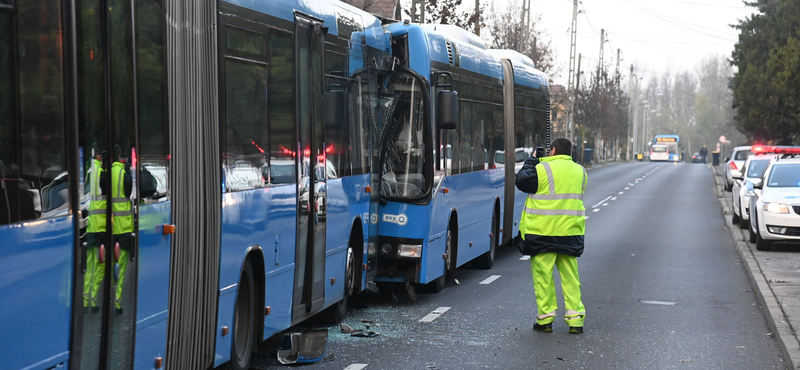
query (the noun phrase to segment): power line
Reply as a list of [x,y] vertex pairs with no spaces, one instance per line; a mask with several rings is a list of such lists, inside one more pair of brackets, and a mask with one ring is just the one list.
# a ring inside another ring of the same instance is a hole
[[620,0],[625,3],[635,8],[652,16],[667,22],[673,25],[686,29],[699,33],[703,34],[728,41],[734,42],[734,40],[726,39],[726,38],[703,31],[678,23],[677,22],[685,23],[691,25],[695,27],[706,29],[719,33],[723,33],[723,32],[694,24],[680,20],[664,15],[658,13],[649,9],[633,3],[627,0]]

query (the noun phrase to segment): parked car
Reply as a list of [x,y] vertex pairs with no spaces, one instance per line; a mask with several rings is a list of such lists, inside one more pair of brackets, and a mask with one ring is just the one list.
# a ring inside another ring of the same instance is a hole
[[734,183],[734,177],[742,177],[742,167],[746,159],[754,153],[750,150],[755,147],[748,146],[738,146],[733,149],[731,157],[726,159],[725,174],[726,182],[724,187],[726,191],[731,191]]
[[759,152],[747,158],[742,167],[745,176],[735,177],[732,192],[733,224],[738,223],[741,229],[745,229],[749,223],[749,210],[750,200],[748,195],[753,189],[753,182],[760,178],[770,161],[777,156],[772,153],[767,153]]
[[751,216],[749,231],[751,242],[756,242],[756,248],[763,251],[771,250],[773,243],[787,241],[800,242],[800,147],[776,147],[775,152],[783,156],[772,160],[765,170],[760,180],[755,182],[750,201]]
[[694,153],[692,157],[692,163],[702,163],[702,158],[699,153]]

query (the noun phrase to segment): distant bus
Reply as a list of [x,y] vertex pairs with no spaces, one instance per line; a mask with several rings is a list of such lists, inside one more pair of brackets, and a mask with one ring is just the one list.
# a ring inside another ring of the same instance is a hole
[[650,157],[650,161],[661,161],[680,162],[682,159],[682,152],[683,148],[678,135],[656,135],[652,142]]
[[[493,265],[496,249],[516,235],[525,197],[513,184],[517,168],[535,148],[549,145],[549,90],[546,76],[534,68],[532,62],[516,52],[487,50],[478,37],[454,26],[393,23],[384,27],[393,39],[392,53],[398,62],[398,74],[390,81],[388,90],[396,94],[389,103],[392,114],[383,131],[381,161],[381,195],[378,244],[378,270],[374,281],[426,284],[434,291],[441,291],[452,277],[455,269],[469,262],[475,267],[488,269]],[[454,91],[457,95],[457,116],[456,125],[441,120],[454,105],[448,99]],[[446,148],[451,155],[443,157],[432,148]]]
[[368,246],[376,237],[378,193],[370,191],[377,183],[378,98],[383,79],[392,73],[385,60],[392,41],[377,18],[339,1],[257,0],[204,1],[28,0],[0,3],[0,326],[0,369],[209,369],[229,363],[233,369],[248,369],[251,354],[260,341],[314,316],[331,322],[342,319],[348,296],[362,290],[375,269]]

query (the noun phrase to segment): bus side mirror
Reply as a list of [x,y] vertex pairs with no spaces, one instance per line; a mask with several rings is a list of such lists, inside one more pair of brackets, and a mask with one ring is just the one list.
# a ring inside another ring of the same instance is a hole
[[457,124],[459,108],[458,103],[458,94],[454,91],[437,91],[437,108],[436,115],[437,129],[453,130],[457,128]]
[[333,90],[325,93],[325,121],[326,127],[336,130],[341,130],[344,125],[344,115],[346,107],[346,99],[345,92],[341,90]]

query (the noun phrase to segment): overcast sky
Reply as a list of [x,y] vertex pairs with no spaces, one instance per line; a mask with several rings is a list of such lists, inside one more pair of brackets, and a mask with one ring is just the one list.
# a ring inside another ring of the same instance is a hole
[[[612,74],[616,65],[616,50],[621,49],[620,69],[629,69],[632,63],[640,69],[636,73],[648,80],[653,73],[659,74],[668,69],[674,72],[682,70],[694,70],[698,63],[709,54],[721,54],[728,58],[737,39],[737,30],[728,27],[753,13],[753,9],[745,7],[741,0],[585,0],[578,3],[577,52],[582,54],[581,71],[594,71],[599,59],[600,33],[603,28],[607,36],[604,52],[604,64],[608,65]],[[554,83],[566,85],[570,51],[570,35],[568,31],[571,23],[573,0],[531,0],[532,16],[541,15],[540,27],[552,41],[560,68],[560,75]],[[497,11],[511,4],[521,4],[522,0],[482,0]],[[464,0],[464,3],[474,4],[473,0]]]

